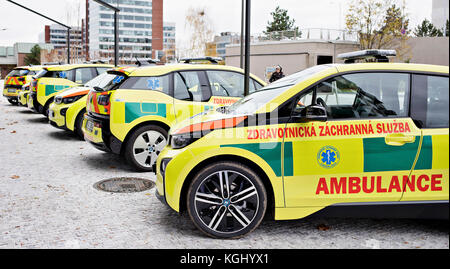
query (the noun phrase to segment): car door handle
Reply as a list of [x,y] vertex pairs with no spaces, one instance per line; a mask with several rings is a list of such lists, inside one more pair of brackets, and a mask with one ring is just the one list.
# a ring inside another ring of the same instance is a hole
[[415,141],[415,136],[411,135],[400,134],[396,133],[398,134],[390,134],[385,137],[385,142],[387,145],[396,146],[402,146],[407,143],[414,143]]

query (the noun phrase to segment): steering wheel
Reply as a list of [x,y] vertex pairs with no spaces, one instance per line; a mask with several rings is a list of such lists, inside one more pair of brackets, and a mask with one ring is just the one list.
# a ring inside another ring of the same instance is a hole
[[327,110],[325,111],[328,111],[328,107],[325,102],[322,98],[318,98],[317,100],[317,104],[318,104],[322,106]]

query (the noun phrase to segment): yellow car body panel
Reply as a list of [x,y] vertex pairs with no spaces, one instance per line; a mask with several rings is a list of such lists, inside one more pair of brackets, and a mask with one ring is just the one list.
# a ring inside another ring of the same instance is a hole
[[[275,199],[275,219],[280,220],[296,219],[305,217],[331,205],[348,205],[366,203],[388,203],[416,201],[449,201],[449,128],[430,129],[417,127],[414,121],[409,117],[386,117],[384,118],[352,119],[338,119],[321,122],[315,121],[302,123],[294,122],[230,127],[223,129],[217,128],[182,149],[174,149],[169,144],[160,154],[157,161],[157,193],[164,197],[169,206],[176,211],[180,211],[183,189],[192,177],[191,171],[202,168],[201,163],[211,158],[221,159],[220,156],[228,156],[227,160],[245,161],[257,165],[263,172],[260,176],[268,179]],[[316,83],[338,74],[366,71],[395,71],[448,75],[448,67],[404,64],[351,64],[347,65],[332,65],[327,69],[314,74],[294,85],[249,115],[238,115],[233,117],[247,117],[272,111],[285,102]],[[198,125],[227,119],[234,116],[213,111],[177,124],[171,129],[170,135],[184,133],[184,130],[194,130]],[[164,159],[170,159],[162,176],[161,164]],[[334,161],[329,161],[330,152],[334,154]]]
[[45,106],[50,99],[54,97],[63,90],[77,86],[81,85],[66,79],[56,78],[40,78],[38,82],[37,89],[37,99],[38,103],[42,106]]
[[61,111],[64,109],[68,109],[70,106],[70,104],[55,104],[54,102],[50,104],[49,109],[49,119],[50,121],[55,123],[58,127],[63,128],[66,126],[66,121],[65,116],[61,114]]
[[29,98],[29,94],[30,90],[21,90],[23,91],[19,91],[18,96],[19,103],[23,106],[27,106]]
[[83,112],[86,107],[87,96],[84,96],[69,106],[66,116],[66,126],[69,130],[74,131],[75,131],[75,126],[76,118]]
[[131,90],[123,91],[119,90],[113,92],[111,96],[111,112],[110,129],[112,134],[122,141],[124,141],[126,136],[130,130],[141,123],[148,121],[156,121],[161,122],[169,126],[176,120],[174,115],[173,98],[161,92],[156,91],[146,95],[139,90]]

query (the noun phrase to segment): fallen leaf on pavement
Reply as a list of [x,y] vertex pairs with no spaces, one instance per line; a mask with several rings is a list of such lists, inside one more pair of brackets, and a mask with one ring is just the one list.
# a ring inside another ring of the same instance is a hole
[[20,176],[14,175],[9,178],[13,179],[17,179],[21,177]]
[[319,224],[317,227],[318,230],[322,231],[326,231],[330,229],[330,227],[324,224]]

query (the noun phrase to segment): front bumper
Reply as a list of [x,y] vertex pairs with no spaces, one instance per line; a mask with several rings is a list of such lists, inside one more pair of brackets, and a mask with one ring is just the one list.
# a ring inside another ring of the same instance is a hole
[[[185,180],[191,170],[192,166],[191,162],[196,158],[187,148],[174,150],[168,145],[160,154],[156,163],[156,169],[154,170],[156,174],[156,194],[163,203],[166,204],[174,210],[180,213],[180,200],[181,190]],[[167,160],[164,172],[161,171],[161,163],[165,160]]]
[[18,95],[18,98],[19,104],[23,106],[27,106],[28,101],[29,91],[20,91]]
[[58,128],[65,129],[67,129],[66,124],[66,115],[67,111],[70,106],[70,104],[58,104],[52,103],[49,108],[49,116],[48,114],[49,120],[53,123],[52,125]]

